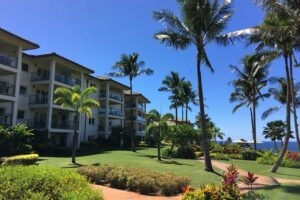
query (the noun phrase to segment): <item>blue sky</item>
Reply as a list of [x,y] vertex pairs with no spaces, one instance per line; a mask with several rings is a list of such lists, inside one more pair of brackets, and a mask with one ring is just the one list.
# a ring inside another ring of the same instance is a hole
[[[154,21],[152,17],[152,11],[163,9],[169,9],[178,14],[178,7],[175,0],[78,0],[74,1],[68,0],[26,0],[1,0],[0,15],[0,26],[21,36],[40,44],[41,48],[30,52],[36,54],[56,52],[96,71],[95,75],[102,75],[110,72],[110,68],[119,58],[122,53],[138,52],[141,59],[146,62],[146,66],[152,68],[155,72],[153,76],[137,78],[134,82],[134,90],[142,93],[152,101],[147,110],[155,108],[164,112],[170,112],[169,108],[168,93],[157,92],[164,77],[169,74],[171,70],[178,72],[192,82],[196,89],[196,51],[192,47],[185,51],[179,51],[166,47],[153,39],[153,34],[161,28],[160,24]],[[235,139],[242,138],[251,139],[251,129],[248,109],[244,108],[233,115],[231,109],[235,106],[229,103],[229,96],[233,89],[227,83],[236,77],[229,70],[229,64],[240,65],[241,59],[245,54],[253,52],[253,47],[246,47],[244,42],[239,42],[235,45],[225,48],[212,44],[207,47],[208,54],[216,72],[212,75],[208,70],[203,69],[204,92],[206,100],[207,112],[226,135]],[[253,4],[251,0],[235,0],[234,3],[236,11],[226,31],[238,30],[256,25],[262,21],[263,13],[260,8]],[[269,107],[278,104],[270,99],[258,105],[258,139],[263,140],[261,134],[262,128],[268,121],[276,119],[284,119],[284,111],[278,113],[264,121],[260,120],[261,113]],[[271,75],[284,75],[283,66],[283,61],[279,60],[271,66]],[[192,106],[193,110],[189,115],[189,119],[194,120],[199,108]],[[128,84],[128,79],[116,79],[123,83]],[[300,74],[298,69],[295,74],[298,80]]]

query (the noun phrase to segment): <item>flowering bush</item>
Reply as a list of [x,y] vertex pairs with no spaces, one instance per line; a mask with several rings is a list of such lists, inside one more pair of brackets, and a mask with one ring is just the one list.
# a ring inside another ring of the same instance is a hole
[[299,162],[300,162],[300,157],[299,153],[295,152],[287,152],[286,158],[292,161]]

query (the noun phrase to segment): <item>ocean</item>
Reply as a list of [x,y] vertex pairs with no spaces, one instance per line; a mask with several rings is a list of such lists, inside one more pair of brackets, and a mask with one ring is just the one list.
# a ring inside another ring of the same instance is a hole
[[[275,142],[267,141],[263,141],[262,143],[258,144],[257,145],[257,149],[263,149],[275,151],[276,149],[274,143]],[[297,143],[295,142],[289,142],[288,149],[288,150],[298,152]],[[276,142],[277,147],[281,148],[281,144],[280,142]]]

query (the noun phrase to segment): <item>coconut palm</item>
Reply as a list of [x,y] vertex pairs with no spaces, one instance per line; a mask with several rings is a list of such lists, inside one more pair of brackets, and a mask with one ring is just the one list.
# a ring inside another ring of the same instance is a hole
[[[198,105],[198,100],[196,91],[193,90],[192,85],[190,81],[185,81],[182,86],[181,91],[181,96],[183,99],[183,105],[185,108],[185,118],[186,124],[188,121],[188,111],[191,111],[191,107],[190,109],[189,104],[192,103],[194,105]],[[183,121],[183,116],[182,119]]]
[[260,58],[259,59],[255,56],[245,56],[243,59],[243,64],[241,70],[239,67],[231,65],[231,69],[237,75],[237,79],[230,82],[234,86],[234,91],[230,97],[230,102],[238,102],[238,104],[234,107],[233,112],[234,113],[240,108],[244,106],[249,107],[250,114],[252,131],[252,135],[254,143],[254,148],[256,151],[256,138],[257,134],[256,127],[256,109],[258,105],[260,100],[264,100],[264,98],[268,98],[270,95],[267,93],[262,94],[262,89],[265,88],[269,80],[268,75],[268,66],[265,61]]
[[[121,55],[121,59],[112,66],[112,69],[116,71],[108,74],[109,76],[116,77],[127,77],[129,78],[130,86],[130,99],[131,105],[134,103],[133,100],[133,94],[132,96],[133,90],[133,80],[137,77],[143,75],[151,75],[153,74],[153,70],[148,68],[144,68],[145,64],[145,62],[143,61],[139,61],[139,55],[138,53],[128,54],[130,55],[123,54]],[[133,107],[131,106],[131,124],[130,128],[131,136],[131,150],[135,152],[136,151],[135,144],[134,120],[134,116]]]
[[213,171],[209,149],[209,143],[208,136],[206,131],[205,112],[202,81],[201,64],[205,65],[212,72],[214,71],[207,54],[206,49],[207,44],[214,42],[222,45],[226,45],[232,42],[230,35],[221,35],[222,32],[226,27],[233,13],[231,1],[225,1],[225,4],[220,5],[218,0],[210,1],[212,0],[177,0],[181,13],[181,17],[177,16],[168,10],[157,11],[153,13],[154,19],[162,23],[164,27],[163,29],[154,35],[154,38],[169,46],[182,50],[187,49],[191,44],[196,48],[197,52],[196,56],[197,60],[198,95],[199,95],[200,114],[202,115],[202,130],[204,138],[205,171]]
[[292,97],[291,93],[292,89],[291,83],[292,84],[290,71],[289,64],[289,59],[293,53],[298,36],[299,30],[300,30],[294,22],[296,22],[298,17],[290,15],[290,7],[284,1],[283,3],[276,1],[272,0],[262,0],[263,5],[266,9],[266,13],[264,21],[261,25],[257,26],[251,35],[249,39],[250,44],[258,44],[257,49],[258,53],[266,57],[271,61],[276,59],[280,57],[284,57],[284,65],[286,76],[287,83],[286,108],[286,115],[287,133],[285,138],[283,147],[275,163],[271,168],[271,172],[276,172],[280,165],[287,150],[288,145],[291,134],[291,107]]
[[161,161],[161,138],[164,133],[165,133],[168,126],[166,121],[174,118],[173,114],[169,113],[167,113],[163,115],[160,114],[157,110],[153,109],[154,110],[150,110],[148,114],[147,112],[147,122],[146,132],[153,130],[155,131],[156,128],[158,128],[158,143],[157,148],[158,156],[158,160]]
[[170,75],[166,76],[162,82],[163,86],[159,88],[159,91],[169,92],[172,94],[169,96],[169,100],[171,101],[170,109],[175,109],[175,122],[177,125],[178,117],[178,108],[181,104],[180,90],[182,83],[184,80],[184,78],[181,78],[177,72],[171,71]]
[[286,134],[286,123],[281,120],[277,120],[275,121],[268,122],[266,127],[264,127],[263,134],[267,140],[267,138],[271,139],[274,143],[275,148],[277,148],[276,141],[277,140],[281,141],[281,145],[282,143],[282,139]]
[[55,90],[54,94],[56,98],[55,97],[54,103],[57,104],[61,105],[62,108],[70,108],[74,110],[75,111],[74,124],[73,144],[72,145],[72,163],[76,163],[76,151],[78,143],[78,136],[79,122],[80,112],[88,117],[90,117],[93,115],[92,108],[99,108],[100,106],[99,102],[89,97],[91,95],[97,91],[98,90],[94,87],[89,87],[84,90],[81,90],[80,86],[75,86],[71,88],[60,87]]

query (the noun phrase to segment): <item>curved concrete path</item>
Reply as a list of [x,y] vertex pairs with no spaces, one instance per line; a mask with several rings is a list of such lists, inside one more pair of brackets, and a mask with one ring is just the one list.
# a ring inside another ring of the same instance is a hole
[[101,189],[105,200],[180,200],[182,195],[170,197],[160,196],[155,196],[141,195],[141,194],[125,190],[121,190],[112,188],[106,186],[98,185],[92,185],[93,188],[97,189]]

